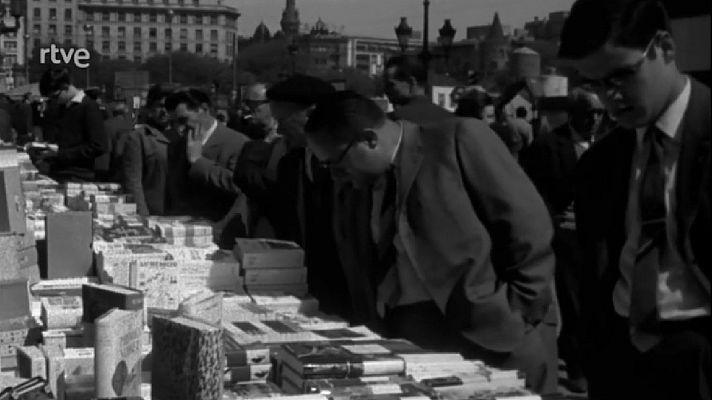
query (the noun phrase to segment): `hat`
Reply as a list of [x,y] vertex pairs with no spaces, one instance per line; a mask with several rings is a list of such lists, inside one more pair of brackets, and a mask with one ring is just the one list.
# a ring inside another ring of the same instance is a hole
[[295,75],[272,86],[267,92],[267,98],[271,101],[279,101],[293,103],[307,107],[316,104],[324,97],[336,91],[334,87],[329,83],[323,80],[313,77],[305,75]]

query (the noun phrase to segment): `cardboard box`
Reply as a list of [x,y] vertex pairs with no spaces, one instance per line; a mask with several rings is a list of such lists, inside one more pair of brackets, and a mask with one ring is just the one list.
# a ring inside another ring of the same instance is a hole
[[240,261],[241,265],[244,270],[257,269],[266,269],[297,268],[304,267],[304,250],[296,243],[285,241],[266,239],[241,239],[236,239],[234,250],[235,258]]
[[17,233],[22,234],[26,233],[25,214],[24,209],[25,203],[20,180],[20,174],[18,166],[8,168],[0,168],[0,233]]
[[93,276],[93,255],[91,247],[93,238],[92,212],[65,212],[61,213],[48,214],[46,224],[47,268],[47,279],[54,279]]

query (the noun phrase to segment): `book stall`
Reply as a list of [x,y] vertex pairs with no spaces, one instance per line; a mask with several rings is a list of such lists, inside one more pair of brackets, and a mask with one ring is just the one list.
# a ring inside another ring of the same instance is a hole
[[318,301],[309,295],[303,250],[295,243],[264,239],[237,239],[233,250],[219,249],[213,242],[212,224],[188,217],[137,217],[136,206],[117,184],[68,183],[62,185],[38,173],[25,153],[0,149],[0,400],[29,399],[102,399],[205,400],[282,398],[286,400],[499,399],[522,400],[541,399],[524,388],[524,377],[517,371],[497,369],[454,353],[434,353],[403,340],[384,339],[364,326],[350,326],[346,321],[320,312]]

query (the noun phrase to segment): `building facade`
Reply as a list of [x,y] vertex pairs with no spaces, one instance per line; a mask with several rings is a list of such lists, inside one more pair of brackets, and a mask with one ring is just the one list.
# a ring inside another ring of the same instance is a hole
[[107,58],[141,61],[154,55],[175,51],[186,51],[201,55],[211,56],[225,62],[233,58],[239,14],[236,8],[224,5],[221,0],[27,0],[30,55],[35,48],[55,43],[64,47],[80,46],[93,49]]
[[[24,66],[26,62],[24,32],[24,18],[20,18],[20,23],[16,32],[11,32],[0,35],[0,87],[7,89],[14,87],[15,85],[24,83],[24,74],[18,74],[21,70],[20,66]],[[10,0],[2,0],[0,4],[2,8],[3,22],[6,27],[14,27],[16,24],[15,18],[10,15]]]

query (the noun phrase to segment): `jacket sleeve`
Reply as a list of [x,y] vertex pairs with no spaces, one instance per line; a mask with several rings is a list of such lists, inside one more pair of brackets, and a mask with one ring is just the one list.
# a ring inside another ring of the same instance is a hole
[[243,148],[247,139],[240,138],[239,140],[232,139],[223,145],[228,146],[227,150],[221,150],[223,160],[211,160],[204,155],[195,162],[190,168],[189,175],[192,179],[201,182],[226,193],[236,195],[241,193],[239,188],[233,181],[233,175]]
[[121,159],[122,183],[126,192],[132,195],[137,206],[137,211],[140,216],[148,216],[149,212],[143,189],[142,175],[143,167],[143,154],[141,140],[141,132],[136,130],[127,135],[123,155]]
[[58,153],[58,161],[62,164],[71,164],[75,161],[82,160],[94,160],[98,157],[108,152],[109,146],[109,142],[104,123],[102,113],[98,106],[95,102],[91,101],[83,104],[85,108],[84,115],[83,128],[87,134],[84,141],[81,145],[69,148],[60,149]]
[[456,132],[456,149],[464,184],[479,218],[483,221],[492,240],[491,258],[498,275],[508,286],[509,303],[513,310],[535,319],[534,323],[543,318],[548,310],[552,293],[551,286],[554,276],[555,260],[551,244],[553,229],[546,206],[530,180],[493,131],[480,121],[472,119],[463,119],[458,124]]

